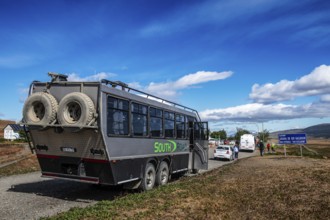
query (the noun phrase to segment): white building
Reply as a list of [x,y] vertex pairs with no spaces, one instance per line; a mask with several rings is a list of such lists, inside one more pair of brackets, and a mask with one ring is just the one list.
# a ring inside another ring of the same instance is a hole
[[8,124],[4,129],[4,139],[15,140],[20,138],[19,131],[23,130],[22,126],[15,124]]

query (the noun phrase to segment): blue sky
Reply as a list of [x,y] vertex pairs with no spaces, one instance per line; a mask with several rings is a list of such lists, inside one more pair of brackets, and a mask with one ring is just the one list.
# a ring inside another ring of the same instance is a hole
[[184,1],[171,0],[163,1],[116,0],[108,1],[30,1],[0,0],[0,70],[2,78],[0,85],[1,98],[0,119],[9,119],[20,120],[22,116],[21,112],[30,82],[34,80],[48,81],[47,72],[56,72],[69,75],[71,80],[97,80],[104,78],[123,81],[137,88],[196,109],[204,119],[209,121],[211,130],[225,129],[230,133],[238,127],[255,131],[263,126],[270,131],[294,128],[303,128],[311,125],[330,122],[328,114],[330,106],[330,1],[293,0],[283,1],[272,0]]

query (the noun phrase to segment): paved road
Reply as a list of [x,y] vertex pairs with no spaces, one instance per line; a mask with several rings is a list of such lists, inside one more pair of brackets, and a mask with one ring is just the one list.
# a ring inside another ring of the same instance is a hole
[[[0,178],[0,219],[36,219],[47,216],[55,215],[56,213],[66,211],[73,207],[85,207],[102,200],[111,200],[125,193],[124,191],[114,187],[105,187],[97,188],[93,187],[89,184],[60,180],[46,179],[40,177],[40,172],[26,174]],[[232,162],[213,160],[213,152],[214,148],[210,148],[209,153],[209,168],[210,170]],[[241,158],[255,155],[255,153],[240,153],[239,156]]]
[[[209,170],[211,170],[222,166],[229,163],[233,163],[235,161],[219,160],[214,160],[214,151],[215,147],[210,147],[209,150]],[[258,155],[258,151],[257,150],[253,152],[239,152],[239,159],[245,158]]]

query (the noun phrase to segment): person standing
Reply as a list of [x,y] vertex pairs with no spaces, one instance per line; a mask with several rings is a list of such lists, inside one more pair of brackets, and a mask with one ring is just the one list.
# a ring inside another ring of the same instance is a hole
[[265,147],[262,140],[260,140],[259,144],[260,156],[263,156],[264,152],[264,149]]
[[275,143],[272,142],[271,149],[272,153],[275,153]]
[[237,160],[238,159],[239,149],[238,141],[236,141],[234,146],[234,150],[235,160]]
[[269,142],[267,142],[267,152],[270,153],[270,148],[271,146]]

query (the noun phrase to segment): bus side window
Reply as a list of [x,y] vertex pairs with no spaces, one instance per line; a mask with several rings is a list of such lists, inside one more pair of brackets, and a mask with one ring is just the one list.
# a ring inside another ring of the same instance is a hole
[[150,131],[151,137],[163,137],[163,112],[162,110],[151,107],[150,108]]
[[174,113],[169,112],[165,111],[164,114],[165,121],[164,119],[165,125],[165,137],[172,137],[173,139],[174,135],[175,128],[174,117]]
[[176,115],[176,130],[177,138],[185,139],[184,138],[186,137],[185,130],[185,117],[183,115],[177,114]]
[[128,115],[129,107],[129,102],[126,100],[124,100],[108,96],[107,103],[107,131],[108,135],[128,135],[129,133],[129,113]]
[[196,121],[195,120],[194,127],[194,139],[196,140],[200,140],[201,138],[201,131],[200,124]]
[[147,136],[147,118],[148,108],[147,106],[136,103],[132,103],[131,108],[132,126],[132,132],[133,136]]

